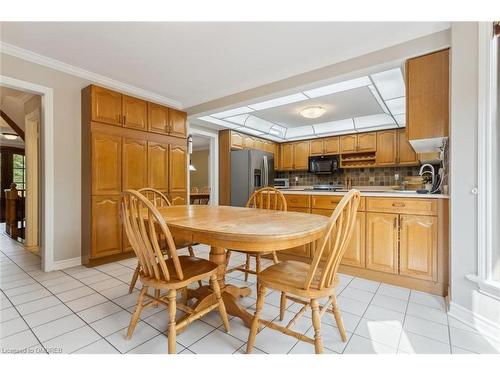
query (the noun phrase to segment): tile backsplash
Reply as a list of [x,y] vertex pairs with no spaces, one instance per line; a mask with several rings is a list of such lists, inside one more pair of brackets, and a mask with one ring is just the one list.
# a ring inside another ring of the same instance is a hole
[[[344,169],[342,173],[336,173],[329,175],[317,175],[303,171],[277,171],[275,177],[278,178],[289,178],[290,182],[290,186],[308,186],[322,184],[343,184],[345,176],[352,179],[352,185],[357,186],[387,186],[396,185],[395,174],[399,174],[401,180],[408,176],[419,176],[419,166],[411,166],[409,167],[387,167],[348,169]],[[295,181],[295,177],[298,177],[298,181]]]

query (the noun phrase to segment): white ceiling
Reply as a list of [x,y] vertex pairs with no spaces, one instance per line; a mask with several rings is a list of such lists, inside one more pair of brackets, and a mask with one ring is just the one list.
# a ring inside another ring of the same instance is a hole
[[239,92],[315,69],[449,28],[449,22],[378,22],[224,23],[217,22],[209,23],[124,23],[114,22],[92,23],[46,22],[40,23],[10,22],[1,24],[1,40],[8,43],[75,66],[149,91],[181,102],[185,108]]

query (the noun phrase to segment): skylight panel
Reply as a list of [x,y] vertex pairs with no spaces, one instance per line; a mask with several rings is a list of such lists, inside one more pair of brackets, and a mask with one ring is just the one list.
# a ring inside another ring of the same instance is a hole
[[392,99],[390,100],[386,100],[387,107],[388,107],[390,111],[393,115],[397,115],[404,114],[405,112],[405,104],[406,100],[405,96],[400,98]]
[[405,96],[405,85],[402,73],[400,68],[396,68],[390,70],[370,75],[373,81],[379,91],[381,95],[384,100],[388,100]]
[[239,126],[232,123],[209,116],[204,116],[197,119],[208,122],[225,127],[231,129],[235,129]]
[[252,135],[260,136],[264,134],[264,133],[254,129],[246,127],[239,127],[235,129],[238,131]]
[[240,125],[244,125],[247,119],[250,115],[246,114],[242,114],[244,115],[239,115],[225,118],[224,120],[227,121]]
[[313,125],[314,130],[317,135],[322,134],[339,132],[354,131],[354,124],[352,118],[328,122]]
[[311,137],[315,135],[314,132],[313,127],[309,125],[305,126],[303,126],[292,128],[288,128],[286,134],[286,139],[289,139],[301,137]]
[[405,114],[401,114],[399,115],[395,115],[394,117],[396,120],[397,124],[401,127],[405,127],[406,125],[406,116]]
[[372,94],[377,101],[381,108],[385,113],[389,114],[389,111],[385,103],[378,92],[374,85],[369,85],[371,86],[368,86]]
[[274,124],[274,123],[264,120],[255,116],[249,116],[244,124],[246,128],[247,127],[257,130],[264,133],[268,133]]
[[310,98],[314,98],[329,95],[335,93],[349,90],[370,85],[372,81],[366,76],[362,77],[345,81],[305,91],[303,92]]
[[294,94],[273,99],[249,105],[247,106],[255,110],[262,110],[266,109],[280,106],[301,101],[309,99],[302,93]]
[[210,116],[215,117],[221,119],[238,115],[252,112],[253,110],[252,108],[246,107],[239,107],[233,109],[216,113],[210,115]]
[[359,117],[354,117],[355,129],[367,129],[380,128],[395,127],[397,126],[392,117],[386,114],[380,114],[376,115],[372,115]]
[[273,125],[273,127],[269,130],[269,134],[270,134],[276,137],[283,138],[285,137],[285,134],[287,129],[284,127],[277,125]]

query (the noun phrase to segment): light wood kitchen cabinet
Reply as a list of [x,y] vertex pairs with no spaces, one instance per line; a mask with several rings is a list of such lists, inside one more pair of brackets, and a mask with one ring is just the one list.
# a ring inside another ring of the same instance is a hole
[[92,106],[91,115],[92,121],[100,122],[120,126],[122,125],[122,94],[117,92],[93,85],[91,87],[91,108]]
[[97,195],[101,195],[120,194],[122,186],[121,183],[121,162],[122,154],[121,137],[103,133],[91,132],[91,162],[92,184],[92,194]]
[[293,143],[293,170],[308,170],[309,146],[309,141],[302,141],[300,142]]
[[122,95],[122,104],[123,126],[128,128],[132,128],[140,130],[147,130],[148,124],[148,106],[146,101],[126,95]]
[[[310,244],[307,244],[303,245],[277,252],[278,258],[280,254],[287,254],[302,257],[309,257],[310,255]],[[309,208],[299,207],[287,207],[287,211],[309,213]]]
[[96,196],[92,197],[92,243],[91,252],[93,257],[102,257],[121,253],[122,231],[121,224],[119,218],[121,195],[110,195],[108,196]]
[[170,184],[169,191],[172,193],[179,192],[183,192],[187,191],[187,149],[185,146],[171,145],[170,147],[169,158]]
[[310,141],[310,155],[313,156],[320,156],[324,154],[324,139],[314,139]]
[[377,140],[376,163],[378,166],[395,165],[397,162],[397,156],[398,134],[396,129],[391,130],[377,132]]
[[185,191],[183,192],[182,192],[171,194],[168,195],[168,198],[172,204],[173,205],[187,205],[187,192]]
[[285,170],[293,170],[294,168],[294,147],[292,143],[286,143],[281,145],[281,161],[282,169]]
[[258,138],[254,138],[254,149],[264,151],[264,141],[262,139]]
[[184,138],[186,138],[187,134],[187,116],[186,112],[180,111],[169,107],[169,135]]
[[147,186],[158,190],[164,192],[168,191],[169,186],[168,182],[168,170],[169,166],[168,162],[169,156],[169,145],[155,142],[148,142],[148,182]]
[[356,152],[357,150],[357,135],[355,134],[348,134],[350,135],[346,135],[340,136],[340,151],[341,153],[345,153]]
[[335,154],[339,154],[340,150],[340,141],[339,137],[334,137],[324,138],[324,154],[329,155]]
[[368,212],[366,215],[366,268],[372,270],[396,274],[398,273],[398,214],[382,213],[376,213]]
[[374,132],[370,133],[361,133],[357,134],[357,151],[362,152],[373,152],[377,150],[377,139],[376,134],[377,133]]
[[419,165],[418,156],[409,142],[407,138],[406,129],[398,129],[397,133],[398,135],[398,165]]
[[417,57],[407,60],[405,69],[406,77],[406,126],[408,134],[408,140],[426,139],[444,137],[448,137],[449,119],[449,49],[440,51]]
[[148,130],[152,132],[164,134],[169,134],[169,118],[168,114],[169,112],[168,107],[163,106],[153,103],[148,103]]
[[403,275],[426,280],[435,280],[437,267],[437,218],[430,216],[406,215],[400,215],[400,241],[399,264],[400,274]]
[[244,147],[244,138],[242,134],[234,131],[231,131],[231,148],[238,149],[243,149]]
[[250,149],[254,148],[254,138],[250,136],[246,135],[243,135],[243,142],[244,148],[248,148]]
[[122,184],[123,190],[131,189],[136,190],[143,188],[147,185],[147,142],[143,140],[137,139],[124,138],[122,141]]

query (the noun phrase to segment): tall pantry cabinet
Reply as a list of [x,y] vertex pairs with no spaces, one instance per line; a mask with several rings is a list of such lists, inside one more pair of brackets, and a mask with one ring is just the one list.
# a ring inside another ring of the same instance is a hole
[[163,192],[176,204],[185,204],[187,196],[187,144],[186,113],[181,111],[146,101],[93,85],[82,89],[82,263],[90,266],[105,263],[130,256],[132,250],[127,240],[120,221],[120,201],[122,192],[128,189],[136,190],[145,187],[151,187]]

